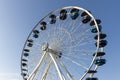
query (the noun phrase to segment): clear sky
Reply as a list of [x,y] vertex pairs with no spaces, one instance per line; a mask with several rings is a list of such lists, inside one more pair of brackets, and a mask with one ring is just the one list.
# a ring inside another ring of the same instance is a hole
[[107,64],[102,67],[100,67],[97,74],[96,75],[99,79],[100,80],[119,80],[120,78],[120,35],[120,19],[120,1],[118,0],[0,0],[0,80],[22,80],[20,73],[21,73],[20,68],[20,59],[22,52],[23,46],[27,37],[29,33],[37,22],[43,17],[53,10],[54,10],[61,7],[73,5],[82,7],[91,11],[95,18],[99,18],[102,20],[103,32],[104,32],[108,35],[107,40],[108,40],[108,44],[105,48],[105,51],[107,55],[105,57],[107,60]]

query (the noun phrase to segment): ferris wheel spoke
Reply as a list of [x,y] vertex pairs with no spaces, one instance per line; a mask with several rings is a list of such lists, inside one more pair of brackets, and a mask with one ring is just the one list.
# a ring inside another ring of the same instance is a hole
[[90,37],[92,36],[86,36],[82,38],[81,39],[80,41],[79,39],[75,41],[78,41],[79,44],[83,42],[94,41],[95,43],[95,40]]
[[[52,29],[54,30],[53,33],[53,38],[56,38],[57,34],[57,32],[56,32],[58,28],[61,24],[59,23],[59,19],[58,21],[58,25],[55,25],[54,29]],[[51,31],[52,31],[52,30],[51,30]]]
[[[78,43],[81,44],[77,46],[79,46],[86,45],[86,44],[90,45],[91,44],[95,44],[96,41],[95,40],[87,39],[86,42],[84,38],[84,40]],[[78,45],[74,45],[76,46]]]
[[71,48],[73,48],[83,46],[88,45],[86,44],[91,44],[92,43],[93,44],[97,41],[93,40],[95,41],[91,40],[89,41],[85,42],[87,41],[83,42],[78,43],[80,44],[72,45]]
[[61,27],[62,23],[61,25],[61,20],[59,19],[59,15],[58,17],[58,25],[55,26],[60,27]]
[[71,34],[75,34],[73,33],[77,32],[77,29],[78,31],[81,27],[82,28],[86,26],[82,23],[78,24],[78,26],[76,28],[75,27],[71,33]]
[[[66,28],[71,24],[67,23],[67,24],[62,23],[62,25],[58,27],[58,31],[60,31],[58,34],[58,35],[60,38],[60,40],[62,40],[64,35],[66,34],[63,33],[67,32],[65,28]],[[63,35],[61,35],[62,33]],[[72,21],[71,20],[71,22],[72,22]]]
[[36,46],[40,46],[40,45],[38,42],[34,42],[35,47]]
[[91,29],[86,29],[86,30],[80,33],[81,35],[77,38],[79,38],[84,35],[88,33],[90,30]]
[[64,34],[59,36],[58,34],[58,39],[61,46],[65,46],[66,44],[67,43],[63,41],[66,41],[68,39],[72,40],[71,34],[63,29],[61,30],[63,31],[62,34]]
[[64,34],[61,32],[65,32],[61,30],[63,30],[63,26],[65,25],[63,21],[59,20],[59,24],[62,24],[58,26],[58,30],[56,31],[57,33],[57,35],[55,35],[61,37],[61,34]]
[[[58,43],[58,32],[56,31],[60,31],[58,29],[59,26],[61,26],[60,21],[58,18],[58,25],[56,25],[53,29],[53,31],[52,30],[49,32],[53,32],[51,34],[53,33],[53,35],[51,37],[52,40],[49,42],[52,43],[52,46],[55,46],[55,43]],[[59,16],[58,15],[58,17],[59,17]]]
[[[51,39],[51,37],[55,36],[55,30],[57,29],[57,25],[55,24],[50,25],[48,26],[52,28],[48,29],[48,34],[47,32],[48,38],[49,39]],[[52,36],[50,35],[53,34]],[[52,32],[52,30],[53,30],[53,31]]]
[[72,50],[71,53],[78,54],[80,54],[82,56],[92,56],[94,52],[94,50]]
[[[82,24],[80,21],[80,17],[75,20],[73,20],[74,22],[74,24],[70,26],[72,27],[72,29],[71,27],[71,32],[73,32],[76,28],[77,30],[78,26]],[[76,26],[77,27],[74,27],[72,26]]]
[[71,34],[67,31],[66,32],[63,28],[62,32],[63,31],[62,33],[64,33],[60,38],[61,41],[63,41],[68,37],[69,37],[71,41],[72,39],[72,38]]
[[70,61],[78,66],[83,68],[83,69],[87,70],[89,68],[87,68],[79,63],[78,63],[75,61],[67,57],[63,56],[63,58],[64,58],[69,61]]
[[[93,39],[94,33],[93,35],[89,35],[89,33],[87,34],[86,32],[86,35],[82,35],[77,38],[76,41],[78,41],[78,43],[82,42],[81,43],[85,41],[91,41],[89,40],[97,41]],[[84,36],[84,37],[83,38],[83,36]]]
[[[50,36],[51,33],[49,32],[51,32],[49,28],[46,33],[47,37],[48,35],[47,39],[50,39],[51,35]],[[52,27],[52,26],[51,25],[51,27]]]
[[[89,35],[83,37],[81,36],[77,38],[78,39],[73,41],[73,45],[71,46],[76,46],[80,44],[81,46],[81,43],[88,42],[89,42],[93,41],[93,43],[95,43],[95,39],[94,42],[93,39],[92,40],[91,36],[87,36]],[[77,40],[77,44],[76,42]]]
[[[62,23],[62,26],[59,27],[60,34],[59,32],[58,36],[60,37],[60,41],[63,41],[64,40],[66,35],[65,35],[66,32],[69,36],[71,40],[72,39],[71,36],[71,34],[67,31],[69,31],[69,27],[70,29],[72,24],[73,25],[75,22],[76,21],[71,21],[66,24]],[[63,35],[61,35],[62,33]],[[61,28],[60,29],[60,27],[61,27]],[[63,33],[64,33],[64,34],[63,34]]]
[[[88,53],[93,53],[95,51],[93,50],[89,49],[91,50],[82,49],[80,50],[71,50],[71,52],[75,52],[78,53],[76,52]],[[85,54],[90,56],[92,55],[90,54]]]
[[[34,55],[41,54],[42,52],[38,49],[34,49],[36,48],[32,49],[31,50],[32,53],[34,51],[35,54],[31,54]],[[35,50],[36,50],[37,51],[35,51]],[[39,52],[38,53],[38,51],[39,51]],[[35,56],[33,56],[33,57],[34,57]]]
[[[76,35],[77,39],[81,41],[84,40],[85,37],[82,36],[86,34],[89,32],[89,29],[88,29],[84,31],[79,34]],[[88,39],[90,36],[87,36]],[[81,39],[81,37],[82,37],[82,38]]]
[[[73,60],[74,62],[79,63],[80,65],[82,65],[82,66],[88,66],[88,62],[89,62],[89,60],[91,60],[92,59],[91,56],[88,57],[88,56],[85,56],[85,57],[80,55],[76,55],[74,54],[74,56],[71,55],[65,55],[63,54],[62,56],[66,58],[69,58],[70,59],[69,62],[70,60]],[[83,58],[80,58],[80,56]],[[78,61],[80,61],[78,62]],[[79,66],[77,65],[77,66]],[[86,67],[86,68],[88,68]],[[78,57],[79,56],[79,57]],[[78,61],[77,60],[78,60]]]
[[65,33],[61,36],[60,40],[63,41],[68,38],[71,40],[72,40],[72,38],[71,33],[67,30],[63,29],[63,33]]
[[[81,27],[82,24],[83,26],[83,23],[81,21],[81,17],[76,18],[78,19],[72,20],[76,22],[70,27],[72,27],[71,32],[71,33],[75,31],[77,29]],[[77,26],[75,27],[72,26]]]
[[80,34],[86,27],[85,24],[81,23],[79,23],[77,27],[71,32],[71,34],[75,34],[76,32]]
[[[65,28],[65,29],[69,29],[70,25],[72,25],[72,22],[73,22],[72,20],[69,19],[67,19],[67,21],[66,21],[67,23],[65,25],[63,25],[63,28]],[[69,18],[69,17],[68,17]]]
[[75,20],[70,23],[68,24],[70,24],[68,30],[69,32],[73,32],[71,31],[75,28],[73,26],[75,25],[76,21]]
[[[85,57],[87,57],[89,56],[86,56],[84,57],[81,53],[79,57],[78,57],[79,56],[74,54],[74,56],[70,55],[67,55],[63,54],[62,56],[68,57],[72,57],[72,59],[77,59],[81,61],[89,61],[89,59]],[[82,57],[81,59],[80,57],[81,55]],[[90,55],[89,58],[90,57],[91,57]],[[78,52],[78,54],[79,54],[79,53]]]

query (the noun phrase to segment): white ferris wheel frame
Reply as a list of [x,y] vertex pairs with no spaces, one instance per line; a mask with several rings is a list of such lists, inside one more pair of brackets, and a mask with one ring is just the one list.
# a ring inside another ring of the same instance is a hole
[[[74,6],[67,6],[69,7],[60,8],[54,11],[53,11],[46,16],[38,22],[38,24],[36,24],[36,25],[31,32],[28,37],[29,39],[29,37],[32,32],[39,23],[40,22],[45,18],[51,14],[52,13],[57,11],[61,9],[74,8],[84,11],[92,18],[94,22],[98,32],[97,34],[98,34],[97,44],[96,49],[95,53],[96,51],[96,53],[93,59],[92,60],[92,61],[88,69],[79,80],[83,80],[83,79],[86,75],[89,70],[90,70],[93,65],[95,59],[96,59],[98,48],[99,50],[99,43],[100,39],[99,32],[100,34],[99,30],[98,25],[95,19],[92,14],[85,9],[80,7]],[[44,77],[48,74],[46,74],[48,70],[51,63],[52,62],[53,62],[55,66],[57,71],[60,78],[60,80],[65,80],[64,76],[59,68],[58,64],[57,64],[56,60],[52,54],[53,53],[49,53],[50,58],[51,56],[50,62],[47,67],[44,73],[43,74],[41,79],[38,80],[44,80]],[[38,63],[32,72],[29,76],[27,80],[33,80],[36,74],[37,73],[40,66],[47,53],[47,51],[45,51],[42,55],[42,56],[39,61]],[[60,62],[61,64],[64,68],[67,73],[68,76],[70,80],[74,80],[69,72],[61,61]],[[98,68],[98,66],[96,66],[95,69],[96,71]],[[100,50],[103,51],[103,48]],[[27,40],[26,41],[27,43]]]

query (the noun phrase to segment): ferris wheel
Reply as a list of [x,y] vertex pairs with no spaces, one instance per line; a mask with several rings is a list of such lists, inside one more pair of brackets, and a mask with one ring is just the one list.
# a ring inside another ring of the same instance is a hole
[[23,80],[97,80],[99,79],[93,75],[97,72],[98,68],[106,63],[106,59],[103,58],[104,54],[105,56],[104,48],[107,44],[107,41],[105,40],[106,36],[102,31],[101,23],[101,19],[95,19],[91,13],[91,12],[83,8],[75,6],[70,6],[66,7],[60,8],[51,12],[37,23],[28,36],[23,49],[21,59],[21,73],[23,77]]

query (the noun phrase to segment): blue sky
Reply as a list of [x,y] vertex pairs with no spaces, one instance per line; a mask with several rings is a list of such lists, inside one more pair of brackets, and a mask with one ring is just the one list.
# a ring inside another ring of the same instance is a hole
[[120,31],[120,24],[119,26],[120,20],[119,22],[120,16],[120,8],[119,10],[120,5],[120,1],[116,0],[0,0],[0,80],[22,80],[20,73],[20,59],[22,51],[23,46],[27,37],[29,33],[37,22],[43,17],[53,10],[54,10],[61,7],[73,5],[82,7],[91,11],[95,18],[99,18],[102,20],[103,32],[104,32],[108,35],[107,40],[108,40],[108,44],[106,48],[105,46],[105,51],[107,55],[105,57],[107,60],[107,64],[102,67],[100,67],[98,73],[95,75],[98,76],[99,80],[112,80],[116,79],[119,80],[120,74],[120,63],[119,65],[120,57],[119,59],[120,55],[120,35],[119,37]]

